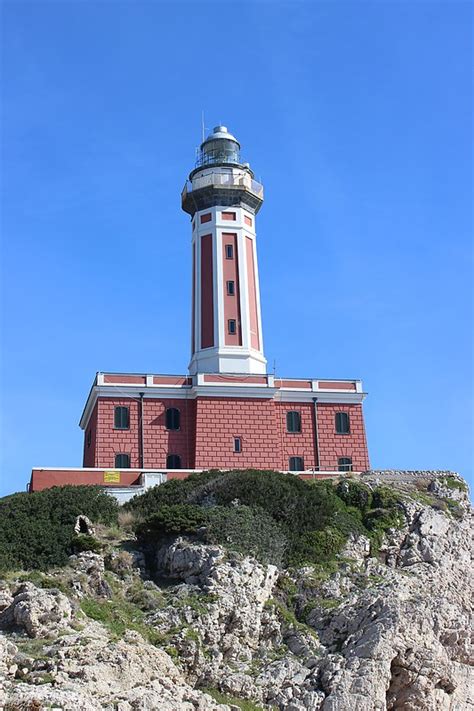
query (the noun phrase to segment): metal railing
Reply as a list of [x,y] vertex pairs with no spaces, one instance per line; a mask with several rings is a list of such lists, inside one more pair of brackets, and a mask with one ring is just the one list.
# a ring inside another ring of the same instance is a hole
[[191,181],[187,180],[182,192],[182,198],[184,199],[188,193],[207,187],[219,187],[231,189],[237,187],[243,188],[247,190],[258,197],[263,200],[263,185],[253,179],[247,174],[242,174],[238,175],[228,174],[212,173],[212,174],[195,178]]

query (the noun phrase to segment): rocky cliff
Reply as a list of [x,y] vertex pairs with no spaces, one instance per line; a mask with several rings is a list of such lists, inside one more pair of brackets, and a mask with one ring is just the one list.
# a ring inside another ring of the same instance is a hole
[[103,533],[104,550],[100,554],[87,551],[71,557],[68,567],[45,573],[10,573],[0,586],[0,708],[10,711],[46,708],[119,711],[146,710],[207,711],[270,708],[286,711],[371,711],[378,710],[457,711],[474,708],[472,661],[470,656],[471,512],[464,481],[454,474],[430,472],[373,472],[363,475],[363,483],[372,488],[383,482],[397,492],[400,503],[400,526],[389,529],[377,545],[365,535],[351,534],[337,559],[325,564],[287,569],[262,564],[249,557],[181,535],[162,542],[153,553],[152,567],[132,538]]

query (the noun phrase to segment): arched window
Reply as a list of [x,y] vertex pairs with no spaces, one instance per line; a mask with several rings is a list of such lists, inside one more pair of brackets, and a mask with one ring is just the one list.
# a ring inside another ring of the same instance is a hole
[[335,430],[337,434],[350,434],[350,424],[349,417],[348,413],[344,412],[337,412],[335,415]]
[[352,471],[352,459],[348,457],[342,457],[338,459],[338,471],[343,472],[348,471]]
[[292,433],[301,433],[301,416],[299,411],[288,411],[286,415],[286,420],[287,432]]
[[130,467],[130,455],[125,453],[120,453],[115,455],[115,467],[119,469],[131,468]]
[[129,429],[129,407],[117,406],[114,410],[114,429]]
[[180,411],[176,408],[167,408],[166,413],[166,430],[180,430]]
[[302,457],[294,456],[296,457],[290,457],[289,460],[289,471],[303,471],[304,469],[304,462]]
[[181,469],[181,458],[179,455],[171,454],[167,456],[166,464],[166,468],[169,469]]

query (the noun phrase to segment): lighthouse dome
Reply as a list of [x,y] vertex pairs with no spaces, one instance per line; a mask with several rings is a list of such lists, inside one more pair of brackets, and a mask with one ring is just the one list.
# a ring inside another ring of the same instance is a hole
[[236,138],[229,132],[226,126],[217,125],[201,145],[198,160],[198,166],[222,164],[233,164],[240,165],[240,145]]

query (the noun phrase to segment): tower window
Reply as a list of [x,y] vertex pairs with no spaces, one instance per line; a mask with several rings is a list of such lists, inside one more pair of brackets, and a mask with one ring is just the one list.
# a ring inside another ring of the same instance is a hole
[[303,471],[304,469],[304,461],[302,457],[294,456],[296,457],[290,457],[289,460],[289,470],[292,471]]
[[340,457],[342,458],[338,458],[338,471],[342,472],[351,471],[352,471],[352,459],[348,457]]
[[227,288],[227,294],[232,296],[235,295],[235,282],[231,280],[226,282]]
[[211,213],[207,213],[200,216],[200,222],[201,224],[209,222],[212,220],[212,215]]
[[129,429],[129,408],[127,407],[119,406],[114,408],[114,429]]
[[119,453],[115,455],[115,467],[119,469],[131,468],[130,467],[130,455],[126,453]]
[[245,223],[250,226],[252,226],[252,219],[246,215],[245,214],[244,219]]
[[166,408],[166,430],[180,430],[180,411],[176,408]]
[[286,415],[286,424],[288,433],[301,433],[301,416],[299,411],[288,411]]
[[181,457],[175,454],[171,454],[167,456],[166,464],[166,468],[169,469],[181,469]]
[[242,441],[240,437],[235,437],[234,440],[234,450],[233,448],[234,453],[241,453],[242,451]]
[[222,212],[222,219],[225,220],[235,221],[236,219],[236,213],[234,212]]
[[350,426],[349,415],[345,412],[337,412],[335,415],[335,430],[337,434],[350,434]]
[[234,253],[233,246],[232,244],[228,244],[226,245],[225,246],[225,253],[226,259],[233,259],[234,257]]
[[231,334],[236,334],[236,320],[234,319],[228,319],[228,333]]

